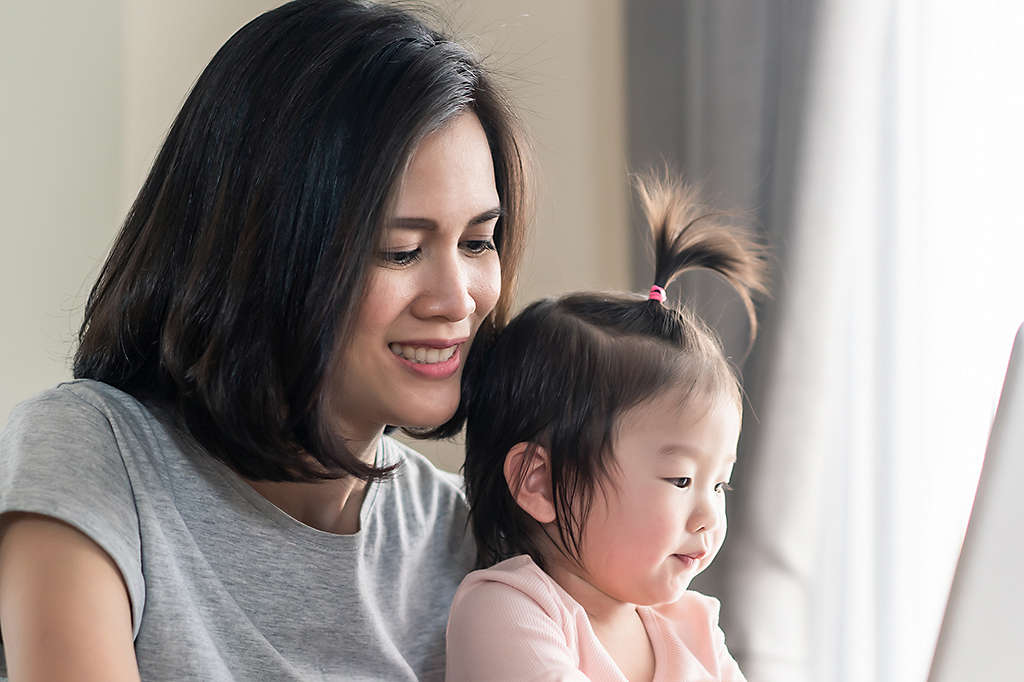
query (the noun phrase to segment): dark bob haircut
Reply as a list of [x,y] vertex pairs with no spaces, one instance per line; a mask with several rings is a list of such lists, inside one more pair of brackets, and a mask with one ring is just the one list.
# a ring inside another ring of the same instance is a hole
[[169,404],[181,427],[213,455],[249,479],[306,481],[350,475],[366,480],[382,478],[391,471],[362,463],[348,450],[329,413],[333,362],[352,328],[398,182],[418,142],[463,112],[474,112],[483,126],[494,162],[495,180],[503,212],[494,236],[502,266],[502,295],[482,330],[489,331],[504,325],[512,296],[529,209],[527,150],[506,99],[473,55],[410,12],[393,6],[348,0],[296,0],[259,16],[230,37],[203,71],[176,118],[88,299],[74,363],[74,376],[106,382],[142,399]]
[[[548,451],[558,534],[556,547],[572,560],[579,561],[582,529],[599,483],[610,474],[616,426],[625,411],[674,390],[682,406],[691,400],[729,398],[741,409],[740,383],[713,330],[688,309],[630,294],[579,293],[532,303],[499,332],[478,340],[470,352],[463,380],[463,401],[453,425],[466,418],[466,456],[464,471],[480,568],[523,552],[544,568],[538,523],[517,505],[514,493],[522,481],[506,481],[503,463],[516,443],[533,443],[531,458],[539,445]],[[751,291],[766,293],[763,248],[746,232],[699,205],[694,192],[671,180],[650,178],[638,182],[638,190],[654,237],[656,261],[654,283],[662,288],[685,270],[704,267],[720,274],[734,286],[748,310],[752,341],[757,329]]]

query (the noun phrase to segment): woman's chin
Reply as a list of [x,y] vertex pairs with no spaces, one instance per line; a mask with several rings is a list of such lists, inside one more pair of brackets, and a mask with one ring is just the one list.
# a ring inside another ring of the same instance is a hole
[[437,427],[445,423],[453,417],[457,407],[457,403],[448,409],[440,409],[418,410],[414,413],[406,414],[399,427],[409,429],[415,431],[426,431]]

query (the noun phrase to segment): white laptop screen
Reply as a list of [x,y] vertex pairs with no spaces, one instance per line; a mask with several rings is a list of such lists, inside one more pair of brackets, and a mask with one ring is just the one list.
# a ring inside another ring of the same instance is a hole
[[1024,328],[1023,324],[1017,334],[989,441],[967,532],[952,586],[929,678],[933,682],[1024,679],[1018,676],[1024,669],[1024,590],[1021,585],[1024,574],[1024,437]]

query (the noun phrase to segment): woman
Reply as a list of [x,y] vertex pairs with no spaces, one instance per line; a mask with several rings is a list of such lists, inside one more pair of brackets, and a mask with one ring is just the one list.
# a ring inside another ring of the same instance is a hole
[[522,142],[501,94],[466,50],[396,8],[342,0],[298,0],[266,13],[238,31],[213,58],[180,111],[89,297],[75,361],[75,382],[60,385],[17,407],[0,439],[0,614],[4,671],[13,679],[442,679],[444,672],[444,627],[451,594],[475,560],[459,485],[384,433],[388,425],[430,428],[448,420],[456,410],[463,357],[478,329],[504,323],[522,246],[528,196]]

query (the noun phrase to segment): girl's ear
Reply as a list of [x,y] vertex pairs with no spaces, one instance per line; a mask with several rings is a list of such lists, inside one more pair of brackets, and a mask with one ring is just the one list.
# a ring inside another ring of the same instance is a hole
[[538,522],[542,524],[553,523],[556,517],[552,491],[550,459],[549,455],[544,447],[535,443],[521,442],[512,447],[507,454],[504,463],[504,475],[511,494],[521,508]]

